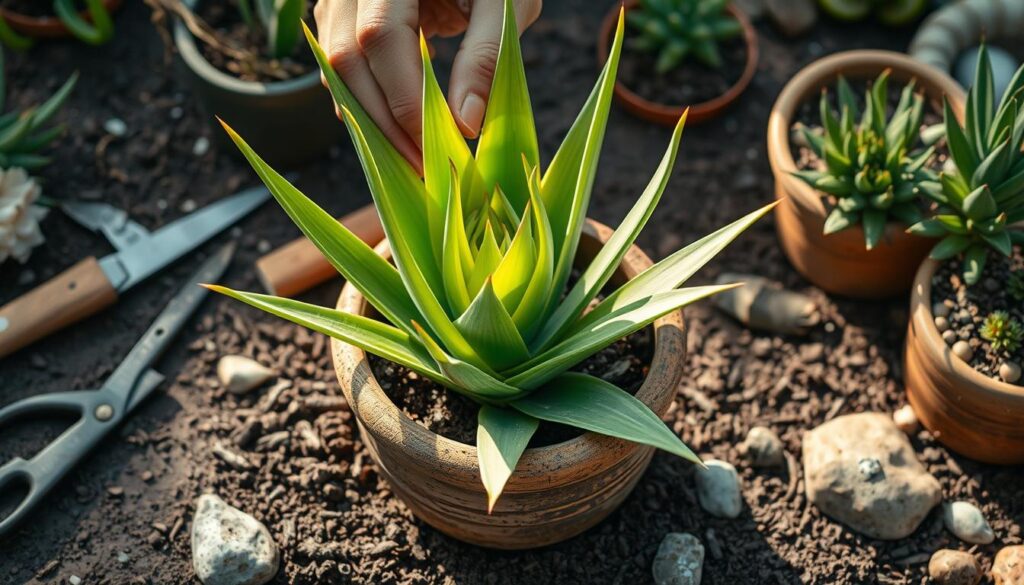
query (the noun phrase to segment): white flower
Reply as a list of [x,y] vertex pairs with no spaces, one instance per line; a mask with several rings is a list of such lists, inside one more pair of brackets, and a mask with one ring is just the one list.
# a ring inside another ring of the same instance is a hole
[[24,264],[30,255],[32,249],[45,241],[38,223],[46,216],[47,209],[34,204],[41,192],[39,185],[24,169],[16,167],[0,171],[0,264],[10,257]]

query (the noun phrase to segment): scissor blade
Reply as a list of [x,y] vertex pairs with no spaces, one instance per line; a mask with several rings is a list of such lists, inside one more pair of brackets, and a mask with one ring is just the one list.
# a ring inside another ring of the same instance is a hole
[[200,245],[250,212],[270,197],[269,191],[262,185],[222,199],[171,223],[156,231],[138,243],[100,260],[100,266],[116,290],[121,293]]
[[69,200],[60,202],[59,207],[66,215],[82,226],[95,232],[102,233],[113,247],[119,251],[125,249],[149,236],[149,231],[143,226],[132,220],[125,211],[106,203]]
[[174,296],[120,365],[105,382],[104,387],[123,397],[122,406],[131,404],[133,391],[136,387],[139,378],[163,351],[173,338],[199,306],[208,293],[207,289],[196,285],[200,283],[212,282],[220,279],[230,262],[236,247],[233,242],[224,246],[216,253],[204,262],[196,272],[188,278],[183,288]]

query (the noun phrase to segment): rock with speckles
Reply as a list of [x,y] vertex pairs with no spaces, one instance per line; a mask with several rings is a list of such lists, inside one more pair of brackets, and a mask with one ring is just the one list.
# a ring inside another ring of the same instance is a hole
[[699,585],[702,578],[702,569],[704,557],[704,547],[698,538],[688,533],[669,533],[664,538],[659,547],[652,565],[652,573],[656,585]]
[[206,585],[262,585],[272,580],[278,571],[279,561],[278,549],[267,528],[253,517],[229,505],[216,495],[206,494],[198,498],[191,533],[192,558],[195,575]]

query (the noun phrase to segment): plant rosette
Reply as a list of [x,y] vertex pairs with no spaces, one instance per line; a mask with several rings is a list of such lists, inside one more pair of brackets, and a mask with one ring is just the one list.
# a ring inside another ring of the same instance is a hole
[[[37,16],[20,13],[8,8],[0,7],[0,15],[16,33],[30,37],[42,39],[47,38],[59,38],[71,36],[72,32],[58,16]],[[112,13],[122,5],[123,0],[102,0],[103,5],[108,13]],[[83,22],[91,23],[92,19],[87,10],[83,9],[78,15]],[[34,0],[42,3],[48,0]]]
[[[729,3],[727,7],[728,12],[739,24],[742,30],[741,36],[746,48],[746,58],[739,76],[732,85],[720,95],[698,103],[686,104],[660,103],[642,96],[622,82],[615,82],[614,91],[617,101],[630,112],[643,119],[672,127],[684,112],[688,111],[688,122],[697,123],[715,118],[721,114],[739,98],[749,85],[756,71],[759,54],[757,33],[747,16],[733,3]],[[619,9],[617,4],[604,16],[597,43],[597,55],[599,63],[604,64],[608,60],[610,44],[614,36]],[[624,58],[653,60],[654,56],[648,54],[624,53]],[[623,5],[627,11],[638,9],[639,0],[626,0]]]
[[915,271],[934,243],[928,239],[904,233],[908,225],[897,221],[888,221],[874,249],[866,250],[864,229],[858,224],[828,235],[824,234],[826,222],[831,212],[826,205],[825,195],[794,174],[799,170],[794,157],[793,130],[798,114],[808,101],[818,102],[823,88],[834,88],[841,76],[852,82],[873,80],[889,69],[890,84],[902,87],[912,81],[925,97],[925,106],[938,113],[942,113],[942,97],[946,96],[957,115],[962,115],[965,101],[963,90],[948,75],[899,53],[874,50],[856,50],[835,54],[815,61],[797,73],[783,89],[773,107],[768,124],[767,151],[775,182],[775,197],[782,202],[776,214],[776,227],[781,246],[790,262],[806,278],[825,291],[855,298],[884,298],[903,293],[909,289]]
[[[270,163],[285,168],[294,167],[319,157],[340,140],[344,132],[335,112],[331,99],[323,90],[320,73],[315,66],[301,76],[279,81],[264,81],[244,80],[220,69],[205,57],[200,40],[195,37],[181,18],[176,18],[173,33],[174,41],[183,64],[182,70],[209,119],[220,116],[245,135],[250,144]],[[218,125],[214,126],[214,137],[235,152]],[[206,0],[184,0],[188,9],[195,10]],[[262,53],[273,48],[252,47]]]

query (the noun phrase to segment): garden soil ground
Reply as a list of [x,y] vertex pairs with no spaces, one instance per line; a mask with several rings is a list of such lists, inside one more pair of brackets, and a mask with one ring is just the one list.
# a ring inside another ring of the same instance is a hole
[[[944,531],[934,510],[910,538],[884,543],[854,534],[808,505],[801,480],[800,443],[805,431],[838,415],[867,410],[890,411],[905,403],[899,355],[907,317],[906,298],[873,304],[828,298],[800,278],[785,261],[767,218],[698,276],[705,283],[725,269],[763,274],[811,295],[822,305],[824,323],[805,338],[750,333],[706,304],[688,309],[689,342],[685,378],[667,422],[699,453],[736,462],[744,485],[745,512],[736,520],[713,519],[696,504],[692,464],[659,453],[632,495],[605,522],[568,542],[529,552],[490,552],[454,541],[413,518],[377,476],[337,388],[325,340],[221,298],[211,298],[158,365],[169,381],[64,481],[20,529],[0,543],[0,582],[81,583],[192,583],[189,531],[195,496],[211,490],[267,523],[284,552],[278,583],[647,583],[656,546],[669,531],[693,531],[708,548],[703,582],[709,585],[760,583],[924,583],[928,555],[940,547],[967,548]],[[70,128],[44,175],[47,195],[102,200],[122,207],[152,229],[254,181],[254,174],[229,152],[201,148],[213,131],[174,72],[143,2],[130,2],[117,16],[118,35],[108,47],[90,48],[70,42],[44,43],[25,56],[9,55],[8,83],[16,105],[40,100],[77,68],[81,83],[62,116]],[[761,24],[762,62],[750,90],[724,118],[687,129],[669,190],[638,243],[656,258],[771,200],[772,183],[763,145],[768,112],[783,83],[807,62],[827,52],[866,45],[903,49],[910,33],[826,24],[809,39],[788,42]],[[108,375],[215,242],[128,293],[116,307],[0,362],[0,405],[40,392],[95,387]],[[550,157],[596,79],[594,37],[606,6],[577,0],[547,3],[543,17],[523,38],[543,154]],[[998,546],[1022,542],[1024,470],[981,465],[950,452],[922,432],[912,442],[948,498],[979,503],[998,534],[995,544],[975,549],[986,565]],[[668,140],[669,130],[642,122],[613,107],[590,214],[615,226],[644,187]],[[49,241],[23,266],[0,266],[0,302],[5,302],[85,257],[109,253],[107,244],[54,212],[42,225]],[[340,143],[327,157],[303,170],[298,186],[339,215],[369,201],[357,160],[349,145]],[[298,233],[280,210],[270,203],[220,239],[237,238],[242,249],[224,281],[235,288],[259,289],[252,267],[260,252],[291,240]],[[236,399],[216,387],[215,361],[225,353],[243,353],[275,366],[293,385]],[[741,460],[736,446],[754,424],[771,426],[785,441],[790,466],[775,472],[755,472]],[[2,432],[0,460],[30,455],[60,430],[58,424],[25,423]],[[332,305],[341,284],[335,280],[303,296],[310,301]],[[114,116],[127,123],[125,137],[108,136],[102,125]],[[438,62],[451,58],[452,45],[440,45]],[[226,463],[226,451],[241,454],[246,462]]]

